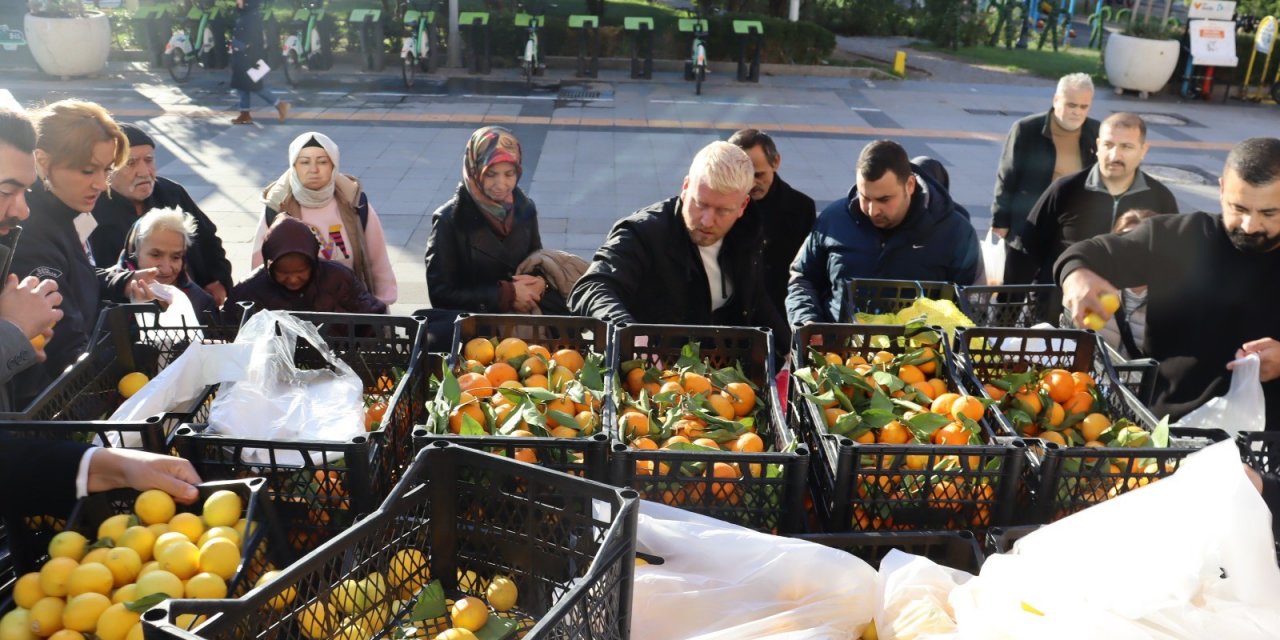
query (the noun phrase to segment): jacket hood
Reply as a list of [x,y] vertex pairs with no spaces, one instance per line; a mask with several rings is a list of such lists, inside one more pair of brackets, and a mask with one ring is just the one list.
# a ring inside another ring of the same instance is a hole
[[281,257],[290,253],[300,253],[309,258],[313,265],[316,263],[320,245],[310,226],[303,222],[289,216],[280,216],[272,227],[268,230],[264,239],[262,250],[265,265],[270,269],[273,262]]
[[[955,203],[947,191],[920,167],[913,163],[912,171],[916,179],[917,188],[912,200],[911,207],[902,225],[909,225],[931,227],[944,221],[955,209]],[[858,224],[871,224],[859,208],[856,182],[847,195],[847,208]]]

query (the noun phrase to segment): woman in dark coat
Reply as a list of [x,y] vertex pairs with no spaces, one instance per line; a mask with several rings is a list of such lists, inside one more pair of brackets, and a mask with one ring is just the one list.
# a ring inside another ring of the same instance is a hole
[[520,177],[522,156],[519,142],[511,132],[501,127],[485,127],[472,134],[464,154],[463,179],[452,199],[435,211],[425,256],[428,291],[434,308],[487,313],[537,313],[568,315],[568,310],[563,295],[540,274],[520,274],[521,262],[542,249],[535,204],[516,185]]
[[232,124],[251,124],[253,120],[250,114],[251,94],[257,94],[277,109],[280,121],[285,121],[290,107],[289,103],[274,96],[266,87],[262,77],[256,81],[247,73],[261,60],[265,59],[263,24],[261,9],[262,0],[237,0],[237,6],[240,10],[233,29],[231,69],[231,87],[236,90],[239,96],[239,116],[232,120]]

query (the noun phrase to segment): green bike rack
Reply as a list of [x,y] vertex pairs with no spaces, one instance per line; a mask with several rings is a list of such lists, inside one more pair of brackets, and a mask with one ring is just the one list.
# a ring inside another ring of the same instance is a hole
[[599,21],[598,16],[575,14],[568,17],[568,24],[571,29],[577,30],[578,36],[577,77],[589,77],[594,78],[598,76],[599,38]]
[[458,19],[460,26],[474,26],[478,20],[481,26],[487,26],[489,22],[489,12],[461,12]]
[[569,28],[579,29],[588,27],[593,28],[598,28],[599,24],[599,20],[597,16],[591,15],[580,15],[577,14],[569,16]]
[[381,21],[381,9],[353,9],[348,19],[348,23],[360,23],[368,20],[374,22]]
[[709,27],[708,22],[705,18],[701,19],[685,18],[678,18],[678,31],[685,33],[693,33],[696,29],[702,33],[709,33]]
[[[405,12],[404,21],[405,23],[414,25],[423,17],[424,13],[415,9],[411,9]],[[427,11],[425,14],[425,18],[428,23],[434,23],[435,19],[435,11]]]
[[382,23],[382,10],[378,8],[358,8],[351,10],[347,20],[349,36],[358,35],[366,71],[381,71],[385,65],[385,54],[383,50],[384,30]]
[[532,20],[536,18],[539,25],[545,26],[545,15],[539,15],[535,16],[527,13],[517,13],[514,17],[514,24],[518,27],[527,28]]
[[475,74],[487,75],[491,72],[489,12],[460,12],[458,20],[458,28],[466,30],[466,38],[468,42],[466,53],[469,54],[470,71]]
[[764,32],[762,23],[757,20],[734,20],[732,25],[734,33],[738,36],[739,46],[737,56],[737,79],[741,82],[759,82],[760,61],[762,53]]
[[629,16],[624,18],[624,30],[634,32],[633,47],[633,52],[631,60],[631,72],[630,77],[634,79],[652,79],[654,22],[652,17],[645,17]]

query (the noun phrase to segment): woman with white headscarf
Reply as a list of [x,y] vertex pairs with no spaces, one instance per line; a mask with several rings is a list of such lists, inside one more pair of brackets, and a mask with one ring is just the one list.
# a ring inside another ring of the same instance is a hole
[[398,298],[398,286],[390,261],[380,220],[356,178],[339,172],[340,149],[329,137],[317,132],[307,132],[294,139],[289,147],[290,168],[263,191],[265,210],[256,235],[252,260],[254,269],[263,264],[262,246],[267,230],[278,215],[284,214],[308,223],[321,243],[320,258],[339,263],[351,269],[375,297],[390,306]]

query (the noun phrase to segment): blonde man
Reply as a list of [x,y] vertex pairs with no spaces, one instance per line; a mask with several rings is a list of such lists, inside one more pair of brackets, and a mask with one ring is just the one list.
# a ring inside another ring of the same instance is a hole
[[574,313],[611,321],[697,325],[763,326],[773,328],[775,345],[787,345],[789,330],[764,289],[761,226],[756,216],[744,216],[753,182],[754,167],[748,154],[732,144],[718,140],[703,148],[695,157],[678,195],[645,208],[617,222],[570,296],[570,305]]

